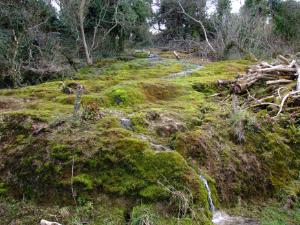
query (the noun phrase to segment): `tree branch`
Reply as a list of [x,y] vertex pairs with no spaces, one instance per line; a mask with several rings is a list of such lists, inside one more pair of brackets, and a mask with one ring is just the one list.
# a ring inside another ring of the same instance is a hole
[[180,0],[177,0],[177,2],[179,5],[182,11],[182,13],[192,20],[199,24],[200,24],[201,27],[203,31],[205,38],[206,42],[210,48],[215,54],[216,52],[216,51],[210,43],[208,39],[206,30],[201,20],[199,20],[193,17],[187,13],[186,12],[181,3]]

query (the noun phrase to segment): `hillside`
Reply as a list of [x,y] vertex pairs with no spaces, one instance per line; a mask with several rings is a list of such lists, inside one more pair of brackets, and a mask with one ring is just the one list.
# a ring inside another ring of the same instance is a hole
[[[253,218],[263,224],[300,224],[299,201],[300,188],[299,173],[300,127],[292,120],[271,119],[264,111],[244,110],[233,116],[229,89],[217,86],[217,80],[231,80],[254,62],[246,60],[231,60],[208,63],[202,67],[185,61],[163,58],[140,58],[128,61],[109,59],[101,60],[92,65],[83,68],[73,75],[73,80],[53,81],[17,89],[1,89],[0,95],[0,224],[37,224],[41,218],[67,224],[142,224],[213,224],[207,190],[199,175],[203,175],[208,182],[214,205],[233,214]],[[234,127],[238,121],[243,121],[245,136],[244,143],[237,143],[234,137]],[[78,84],[83,86],[79,111],[73,113]],[[245,100],[245,96],[239,96],[241,102]],[[263,91],[255,87],[252,91]]]

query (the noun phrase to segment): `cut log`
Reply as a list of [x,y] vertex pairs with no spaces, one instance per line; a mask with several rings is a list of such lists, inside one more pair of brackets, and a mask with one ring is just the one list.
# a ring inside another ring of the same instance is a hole
[[218,80],[217,83],[218,86],[221,86],[235,83],[235,81],[227,80]]
[[300,91],[300,68],[298,64],[294,64],[296,65],[296,70],[297,72],[296,73],[298,77],[297,79],[296,90],[296,91]]
[[282,79],[280,79],[278,80],[267,81],[266,83],[267,85],[278,84],[285,84],[293,82],[292,80]]
[[290,64],[289,60],[285,57],[281,55],[278,55],[277,58],[279,60],[285,64],[287,65]]
[[180,57],[176,51],[173,51],[173,53],[178,61],[179,59],[180,61]]
[[62,225],[56,222],[53,222],[42,219],[40,222],[40,225]]
[[276,72],[274,71],[279,72],[296,72],[296,68],[293,68],[287,67],[283,65],[277,65],[279,66],[274,66],[270,68],[266,68],[260,69],[257,71],[264,72]]

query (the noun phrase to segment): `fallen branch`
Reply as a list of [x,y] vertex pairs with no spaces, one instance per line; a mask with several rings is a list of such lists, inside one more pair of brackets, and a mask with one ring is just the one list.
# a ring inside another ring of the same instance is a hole
[[289,92],[287,95],[286,94],[282,100],[281,105],[280,103],[280,108],[278,112],[273,118],[275,118],[282,112],[283,108],[284,105],[286,100],[287,100],[289,96],[294,95],[300,93],[300,91],[293,91]]
[[277,84],[286,83],[284,84],[289,83],[294,82],[291,80],[283,79],[278,79],[280,80],[267,81],[266,84],[268,85]]

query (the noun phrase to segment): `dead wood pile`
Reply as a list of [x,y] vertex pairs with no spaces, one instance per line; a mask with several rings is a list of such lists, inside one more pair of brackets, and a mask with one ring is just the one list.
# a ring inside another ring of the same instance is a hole
[[[300,115],[300,66],[299,53],[294,56],[285,57],[280,54],[273,63],[261,62],[256,65],[251,66],[246,72],[245,74],[239,74],[234,81],[224,80],[218,80],[217,84],[220,86],[230,86],[232,94],[243,95],[247,94],[247,99],[244,104],[244,108],[264,108],[268,107],[272,109],[270,114],[274,117],[277,117],[281,112],[286,111],[292,112]],[[260,91],[259,98],[255,96],[255,92],[251,94],[250,90],[253,86],[257,86],[266,90],[264,91]]]

